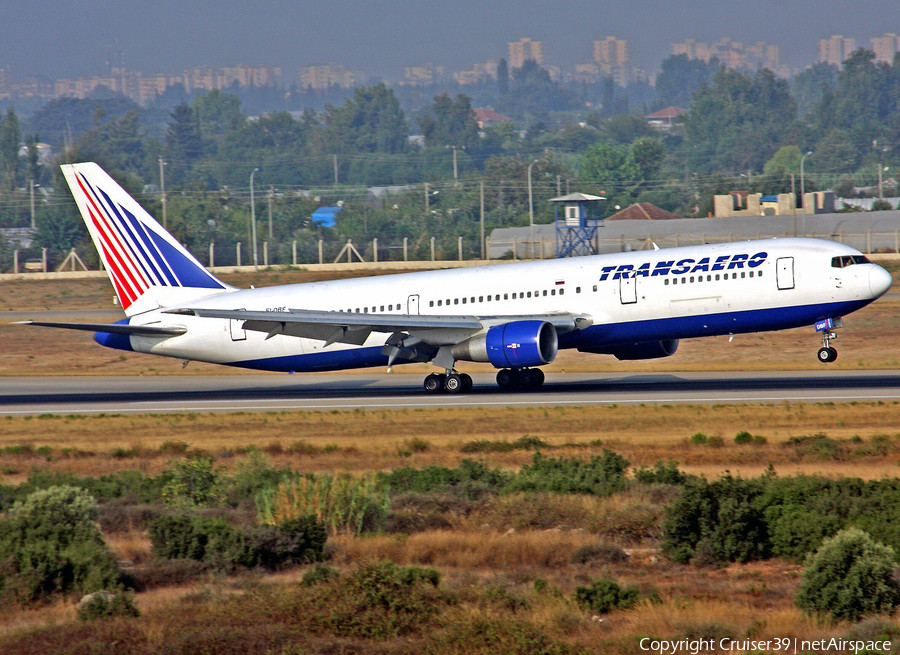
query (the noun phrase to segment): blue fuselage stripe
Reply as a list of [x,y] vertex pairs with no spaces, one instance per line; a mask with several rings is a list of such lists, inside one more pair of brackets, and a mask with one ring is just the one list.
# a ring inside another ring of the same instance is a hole
[[[686,316],[594,325],[587,329],[560,335],[559,348],[599,349],[630,343],[779,330],[808,326],[821,319],[849,314],[869,304],[871,299],[856,301],[773,308],[692,316]],[[382,366],[387,366],[388,358],[381,354],[381,346],[375,346],[309,354],[233,362],[229,365],[259,370],[287,372],[311,372]]]

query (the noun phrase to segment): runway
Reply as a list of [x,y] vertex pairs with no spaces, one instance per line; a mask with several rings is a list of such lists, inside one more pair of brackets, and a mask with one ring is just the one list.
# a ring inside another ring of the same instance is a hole
[[900,402],[900,370],[889,371],[673,373],[660,374],[610,373],[547,373],[547,383],[538,392],[514,393],[499,390],[491,374],[474,374],[474,391],[465,395],[428,395],[422,388],[423,375],[374,373],[370,374],[197,376],[121,377],[0,377],[0,415],[165,413],[174,412],[288,411],[293,410],[322,411],[364,409],[373,410],[475,407],[674,403],[716,404],[721,403],[836,402]]

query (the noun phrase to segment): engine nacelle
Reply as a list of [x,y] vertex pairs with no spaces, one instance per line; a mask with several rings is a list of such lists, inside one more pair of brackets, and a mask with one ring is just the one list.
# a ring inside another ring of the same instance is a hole
[[517,321],[491,327],[486,333],[471,338],[452,347],[451,354],[457,360],[484,362],[490,362],[495,368],[516,368],[538,366],[549,364],[555,359],[558,349],[558,337],[556,329],[551,323],[537,320]]
[[621,360],[643,360],[668,357],[675,353],[680,341],[676,339],[669,339],[660,341],[640,342],[596,349],[590,348],[579,348],[579,351],[600,354],[610,354]]

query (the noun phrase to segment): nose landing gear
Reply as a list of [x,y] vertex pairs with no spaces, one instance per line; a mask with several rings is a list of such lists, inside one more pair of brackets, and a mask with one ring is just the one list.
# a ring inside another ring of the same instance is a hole
[[841,318],[827,319],[816,324],[816,330],[823,333],[822,341],[823,345],[817,352],[817,359],[823,363],[830,363],[835,361],[838,356],[838,351],[829,343],[833,340],[838,338],[838,334],[832,330],[842,327],[843,323]]

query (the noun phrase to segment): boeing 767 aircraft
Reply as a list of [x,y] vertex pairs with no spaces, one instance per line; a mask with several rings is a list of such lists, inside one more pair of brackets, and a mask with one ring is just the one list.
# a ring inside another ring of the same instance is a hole
[[25,322],[34,325],[94,331],[96,342],[111,348],[268,371],[306,372],[429,362],[440,370],[424,378],[427,393],[457,393],[471,390],[472,377],[457,370],[457,362],[488,362],[498,369],[497,384],[508,389],[535,389],[545,381],[540,366],[552,363],[560,348],[613,356],[623,361],[673,356],[681,339],[815,326],[821,337],[818,360],[828,363],[838,356],[831,342],[844,317],[882,296],[892,284],[891,274],[851,247],[821,239],[789,238],[687,247],[239,290],[220,281],[207,270],[105,172],[93,162],[61,166],[127,318],[114,324]]

